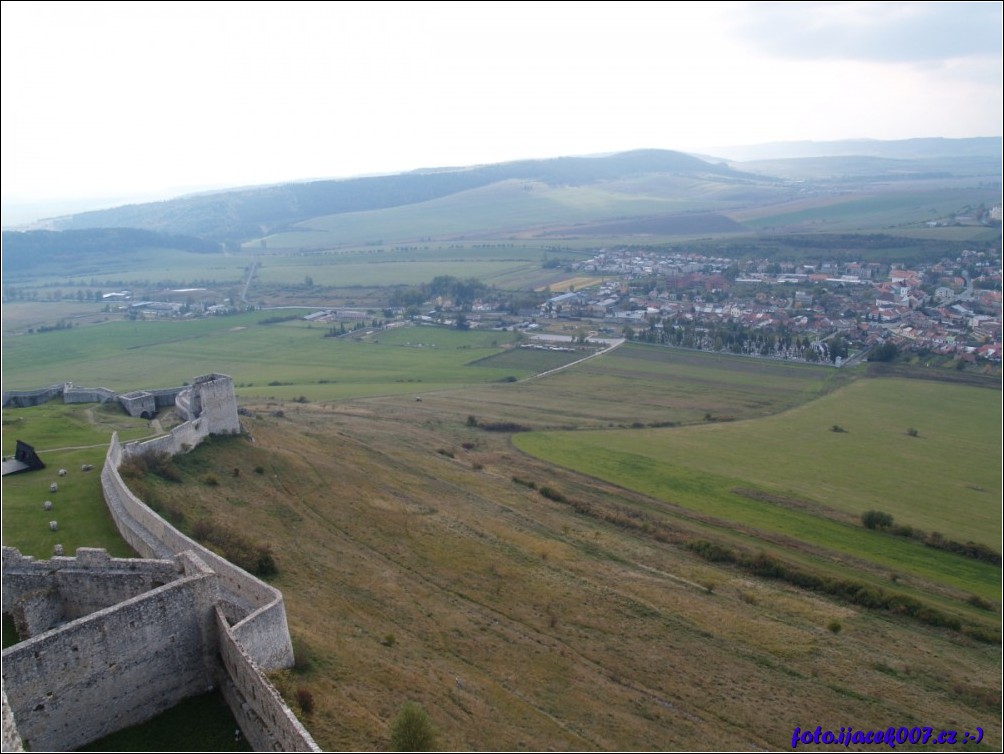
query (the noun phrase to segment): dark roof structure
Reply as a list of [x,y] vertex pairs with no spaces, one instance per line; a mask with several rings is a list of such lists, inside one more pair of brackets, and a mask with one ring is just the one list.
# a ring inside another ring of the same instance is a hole
[[41,460],[35,451],[34,447],[20,440],[17,440],[15,454],[12,459],[4,459],[2,465],[2,476],[44,468],[45,464]]

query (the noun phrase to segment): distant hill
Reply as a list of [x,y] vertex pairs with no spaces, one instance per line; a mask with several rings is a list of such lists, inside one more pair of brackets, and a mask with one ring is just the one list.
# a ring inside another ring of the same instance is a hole
[[166,248],[198,253],[213,253],[221,251],[219,243],[198,238],[160,233],[131,228],[99,228],[59,232],[42,230],[21,232],[2,231],[3,262],[6,273],[22,271],[53,263],[76,261],[88,255],[125,254],[147,248]]
[[960,139],[934,138],[921,138],[891,141],[864,139],[818,142],[812,141],[795,141],[719,148],[714,150],[717,159],[726,159],[734,161],[747,161],[826,157],[873,157],[891,159],[920,159],[974,157],[992,158],[999,163],[1002,157],[1002,137],[979,137]]
[[127,227],[192,236],[219,241],[240,241],[273,233],[314,217],[395,207],[423,202],[494,183],[514,179],[573,186],[654,173],[725,176],[743,178],[744,174],[723,164],[715,164],[679,152],[662,150],[641,150],[600,157],[565,157],[546,160],[529,160],[473,167],[430,169],[395,175],[284,184],[190,196],[156,203],[138,204],[66,216],[47,221],[46,225],[53,231],[105,227]]

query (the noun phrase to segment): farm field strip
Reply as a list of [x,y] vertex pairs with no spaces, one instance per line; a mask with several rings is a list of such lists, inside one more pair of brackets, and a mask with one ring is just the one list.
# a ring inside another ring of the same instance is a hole
[[[870,508],[892,513],[898,522],[961,541],[972,540],[994,547],[1000,540],[999,478],[994,470],[999,451],[993,440],[996,424],[986,405],[1000,399],[992,390],[890,380],[859,381],[837,392],[784,413],[755,421],[663,429],[533,433],[514,436],[516,446],[541,458],[696,511],[849,553],[895,570],[922,573],[928,578],[999,600],[999,569],[928,548],[917,543],[843,523],[838,519],[852,520]],[[826,517],[737,495],[733,490],[750,488],[832,509],[844,516]],[[930,436],[909,437],[902,422],[931,426]],[[832,432],[835,417],[846,423],[846,432]],[[932,395],[941,395],[945,403],[931,404]],[[955,415],[954,424],[945,424],[946,414]],[[946,507],[947,498],[958,502]]]
[[[328,327],[298,321],[262,326],[259,320],[286,313],[279,311],[179,322],[122,322],[78,330],[66,330],[12,338],[5,344],[5,387],[29,390],[62,379],[89,386],[125,390],[176,385],[212,370],[229,374],[247,395],[251,386],[267,389],[270,384],[302,387],[344,382],[373,385],[373,392],[379,392],[377,385],[406,381],[458,384],[498,381],[512,372],[493,368],[465,369],[467,363],[495,353],[514,337],[512,333],[476,331],[465,333],[432,327],[402,328],[376,334],[370,342],[358,342],[350,338],[323,338]],[[397,347],[411,339],[414,347]],[[292,312],[302,317],[302,310]]]

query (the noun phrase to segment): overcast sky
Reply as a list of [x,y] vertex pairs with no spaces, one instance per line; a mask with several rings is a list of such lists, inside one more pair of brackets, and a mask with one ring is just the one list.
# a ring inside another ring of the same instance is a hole
[[5,202],[61,198],[170,195],[200,187],[221,187],[644,148],[713,152],[713,147],[785,140],[999,136],[1002,131],[1002,4],[998,2],[609,3],[421,2],[368,3],[226,2],[4,2],[2,6],[2,192]]

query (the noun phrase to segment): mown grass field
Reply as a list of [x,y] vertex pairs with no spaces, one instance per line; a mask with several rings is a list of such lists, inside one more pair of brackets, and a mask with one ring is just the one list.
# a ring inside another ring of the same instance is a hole
[[[868,509],[890,512],[898,522],[964,542],[970,540],[996,548],[1001,540],[999,391],[893,379],[859,381],[812,402],[767,419],[669,429],[593,432],[517,434],[516,447],[550,461],[704,514],[862,558],[895,572],[908,572],[992,599],[1000,599],[1000,569],[860,527],[857,518]],[[753,500],[734,491],[751,488],[801,502],[803,509]],[[836,424],[846,431],[831,431]]]
[[[403,392],[416,389],[498,381],[514,374],[506,368],[466,368],[467,363],[498,352],[515,337],[514,333],[487,331],[463,332],[437,327],[391,329],[363,339],[323,337],[330,327],[297,320],[269,325],[260,324],[261,320],[290,313],[284,310],[180,322],[162,321],[110,322],[99,326],[21,336],[6,340],[4,357],[5,388],[26,390],[60,380],[124,391],[182,384],[201,374],[216,371],[233,376],[241,394],[293,398],[303,395],[312,400],[333,400],[344,396]],[[290,310],[292,314],[303,315],[303,310]]]
[[[3,544],[19,547],[23,554],[42,559],[52,557],[54,544],[60,543],[70,556],[79,547],[104,547],[117,557],[131,557],[135,554],[120,538],[104,504],[100,486],[100,472],[112,432],[118,432],[123,441],[153,435],[149,421],[129,417],[116,405],[80,404],[68,405],[53,400],[41,406],[23,409],[4,408],[3,413],[3,456],[12,456],[18,439],[33,446],[47,467],[41,470],[12,475],[3,478]],[[53,520],[58,521],[59,531],[51,531],[48,524]],[[43,509],[45,499],[54,503],[51,512]],[[58,483],[58,492],[49,492],[50,482]],[[80,469],[85,464],[93,465],[93,470],[85,472]],[[63,467],[68,475],[59,478],[57,471]]]

